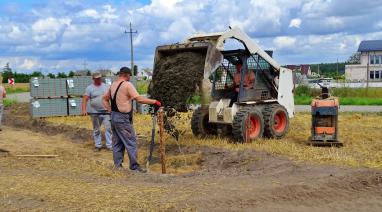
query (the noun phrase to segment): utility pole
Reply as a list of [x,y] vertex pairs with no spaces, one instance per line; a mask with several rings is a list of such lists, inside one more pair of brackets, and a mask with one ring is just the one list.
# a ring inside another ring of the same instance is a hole
[[370,72],[369,68],[370,62],[370,52],[367,52],[367,59],[368,57],[367,61],[368,59],[367,66],[367,71],[366,76],[367,82],[366,87],[368,91],[369,86],[369,82]]
[[320,76],[320,64],[318,62],[318,76]]
[[138,32],[137,30],[133,31],[131,21],[130,23],[129,31],[125,30],[125,34],[129,34],[130,36],[131,53],[131,68],[133,76],[134,76],[134,62],[133,47],[133,34],[139,33]]
[[84,68],[85,72],[87,69],[87,63],[85,59],[83,63]]

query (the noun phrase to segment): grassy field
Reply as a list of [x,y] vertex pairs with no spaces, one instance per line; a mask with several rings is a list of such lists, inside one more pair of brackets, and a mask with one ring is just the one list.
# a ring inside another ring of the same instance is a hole
[[[382,88],[367,88],[369,89],[363,88],[334,88],[330,90],[331,95],[338,97],[341,105],[382,105]],[[302,105],[307,105],[311,103],[312,98],[320,95],[320,89],[312,89],[306,86],[298,86],[295,91],[295,104]]]
[[16,103],[17,101],[13,99],[4,99],[3,102],[5,107],[8,107]]
[[[362,97],[339,97],[340,106],[341,105],[382,105],[382,98],[378,98]],[[312,100],[313,97],[309,96],[295,96],[294,99],[295,104],[298,105],[307,105],[311,104]]]
[[[382,114],[370,113],[366,114],[352,113],[342,113],[339,118],[340,139],[344,144],[343,148],[310,147],[305,144],[310,134],[310,115],[306,113],[299,113],[291,121],[290,131],[284,139],[276,140],[263,139],[251,144],[236,144],[227,138],[219,138],[215,137],[207,139],[199,139],[193,136],[190,129],[190,113],[186,114],[182,114],[181,118],[175,121],[176,125],[182,131],[181,142],[182,146],[191,146],[195,145],[204,146],[211,146],[234,150],[252,149],[286,156],[294,160],[301,161],[308,161],[316,163],[334,164],[338,165],[359,167],[382,168],[382,121],[381,123]],[[91,129],[90,121],[88,117],[65,117],[61,118],[48,118],[47,120],[54,124],[64,124],[80,126],[86,128]],[[137,133],[149,137],[151,128],[151,117],[147,115],[141,115],[137,114],[135,117],[135,126]],[[167,145],[175,145],[174,140],[167,136]],[[190,159],[194,161],[197,160],[198,155],[189,155]],[[174,158],[176,162],[182,158]]]
[[30,88],[29,87],[29,83],[17,83],[13,86],[8,85],[10,84],[3,84],[3,85],[5,88],[7,92],[7,94],[18,93],[29,92]]

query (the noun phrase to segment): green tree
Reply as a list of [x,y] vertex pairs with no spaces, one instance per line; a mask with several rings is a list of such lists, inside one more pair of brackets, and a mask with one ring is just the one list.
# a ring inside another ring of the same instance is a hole
[[56,78],[56,75],[52,73],[48,73],[47,76],[48,77],[54,79],[52,78]]
[[32,77],[44,77],[44,73],[43,75],[40,71],[36,71],[32,72],[33,73],[29,76]]
[[85,75],[90,76],[92,75],[92,74],[90,70],[87,70],[87,74]]
[[357,53],[353,53],[346,62],[349,64],[359,64],[361,63],[360,59],[361,57],[361,53],[359,52],[355,52]]
[[67,78],[67,76],[65,72],[58,72],[57,77],[58,78]]
[[75,76],[75,72],[72,70],[71,70],[68,75],[68,77],[72,78],[73,77]]
[[12,78],[13,76],[12,69],[10,67],[9,63],[5,63],[7,64],[4,67],[2,72],[4,73],[2,73],[3,79],[3,83],[7,83],[8,79],[8,78]]

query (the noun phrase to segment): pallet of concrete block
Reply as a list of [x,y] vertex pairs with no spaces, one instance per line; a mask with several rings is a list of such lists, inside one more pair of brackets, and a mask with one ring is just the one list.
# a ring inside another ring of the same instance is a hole
[[148,114],[150,111],[150,106],[146,104],[141,104],[135,101],[133,102],[136,102],[135,107],[137,112],[141,114]]
[[67,96],[66,81],[65,79],[61,79],[41,78],[32,78],[30,81],[30,89],[31,97],[36,98],[52,98],[65,97]]
[[117,78],[117,76],[105,76],[107,77],[103,77],[103,82],[108,85],[110,86]]
[[81,77],[67,78],[66,81],[68,93],[69,96],[81,96],[84,94],[87,87],[88,86],[92,83],[92,78],[89,76],[85,76]]
[[68,114],[67,98],[53,98],[51,99],[32,99],[30,102],[30,111],[31,115],[33,118],[44,117],[65,116],[69,115]]
[[[82,113],[82,98],[77,97],[75,98],[68,98],[68,112],[70,116],[81,115]],[[88,106],[89,108],[89,105]]]

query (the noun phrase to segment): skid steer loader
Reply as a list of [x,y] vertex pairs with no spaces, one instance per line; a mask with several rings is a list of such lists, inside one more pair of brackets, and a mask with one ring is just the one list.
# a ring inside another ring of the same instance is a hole
[[[289,127],[289,119],[294,116],[293,82],[292,71],[282,67],[272,58],[271,53],[263,50],[243,32],[238,28],[234,28],[225,32],[194,35],[184,42],[171,45],[159,46],[156,50],[154,65],[154,73],[156,63],[162,57],[176,54],[180,52],[191,51],[205,55],[204,77],[199,86],[202,104],[193,113],[191,124],[192,131],[195,136],[204,137],[211,135],[231,135],[239,142],[251,142],[262,137],[266,137],[279,139],[285,136]],[[244,46],[239,49],[225,49],[225,42],[229,39],[234,39]]]

